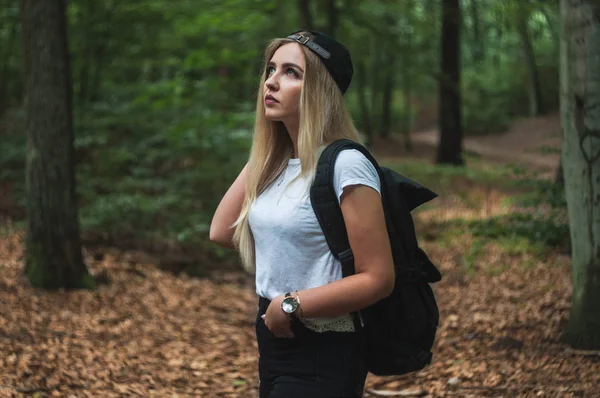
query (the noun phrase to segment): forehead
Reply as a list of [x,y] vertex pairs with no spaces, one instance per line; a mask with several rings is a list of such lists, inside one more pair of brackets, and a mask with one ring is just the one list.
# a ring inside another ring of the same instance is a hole
[[305,64],[304,55],[298,43],[287,43],[278,48],[274,54],[270,61],[276,64],[291,63],[296,64],[304,69]]

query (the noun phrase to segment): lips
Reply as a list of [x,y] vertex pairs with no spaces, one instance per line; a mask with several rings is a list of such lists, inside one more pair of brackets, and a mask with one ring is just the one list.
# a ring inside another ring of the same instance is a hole
[[268,103],[273,103],[280,102],[276,100],[272,95],[269,94],[265,96],[265,102]]

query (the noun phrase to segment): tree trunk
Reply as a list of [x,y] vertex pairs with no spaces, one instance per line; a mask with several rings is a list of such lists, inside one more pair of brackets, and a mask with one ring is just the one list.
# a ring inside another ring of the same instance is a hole
[[357,92],[361,114],[361,125],[363,132],[366,136],[366,143],[368,147],[373,143],[373,134],[370,116],[369,106],[366,94],[366,70],[365,61],[361,59],[356,63],[357,71]]
[[410,73],[410,62],[409,57],[404,57],[402,61],[403,95],[403,124],[402,128],[404,147],[407,152],[412,152],[413,147],[411,137],[413,115],[412,114],[412,87]]
[[0,75],[0,117],[4,112],[14,99],[14,95],[9,88],[9,84],[11,71],[11,67],[13,63],[13,55],[16,50],[15,46],[13,43],[16,39],[18,27],[18,20],[13,20],[10,15],[2,15],[3,22],[10,26],[5,37],[0,37],[0,52],[1,56]]
[[83,36],[84,45],[80,55],[79,82],[78,99],[80,107],[85,108],[89,95],[89,87],[90,65],[93,61],[93,57],[94,49],[96,44],[97,38],[93,33],[94,32],[93,25],[94,23],[93,18],[95,14],[96,2],[89,2],[83,5],[81,20],[82,18],[81,27],[84,33]]
[[102,80],[103,70],[105,62],[106,54],[106,50],[108,43],[103,44],[98,44],[95,50],[93,60],[94,58],[94,71],[92,75],[91,85],[91,89],[89,91],[88,100],[94,102],[99,100]]
[[561,117],[563,133],[562,161],[572,246],[572,268],[573,288],[572,305],[565,337],[567,342],[577,349],[600,349],[600,141],[600,5],[594,0],[561,0]]
[[84,33],[84,37],[83,40],[85,44],[80,54],[79,83],[78,97],[79,105],[84,109],[89,97],[89,87],[90,65],[94,60],[94,50],[97,45],[98,37],[92,33],[94,33],[94,17],[96,13],[96,2],[89,2],[83,5],[81,20],[82,18],[81,27]]
[[[406,151],[411,152],[412,150],[411,132],[412,128],[412,95],[411,66],[413,50],[413,31],[408,29],[402,32],[401,41],[403,55],[400,60],[400,73],[402,81],[403,104],[402,127],[402,131],[404,147]],[[413,27],[413,22],[412,14],[413,12],[413,4],[412,0],[406,0],[403,4],[404,6],[402,14],[405,19],[405,26]]]
[[314,30],[314,24],[312,16],[310,9],[310,5],[309,0],[298,0],[297,5],[298,3],[298,8],[301,19],[301,23],[302,25],[301,29]]
[[459,0],[442,0],[441,75],[439,83],[440,99],[439,111],[440,135],[440,141],[437,154],[437,163],[460,165],[464,163],[462,156],[462,137],[460,91],[460,28],[461,18]]
[[[493,46],[502,48],[504,39],[504,27],[500,24],[496,24],[494,31],[495,41]],[[490,51],[490,56],[495,67],[499,67],[501,64],[501,57],[502,51]]]
[[519,3],[518,30],[521,41],[523,54],[529,77],[529,89],[530,111],[530,116],[538,116],[545,113],[542,96],[538,70],[533,46],[529,32],[528,23],[530,13],[527,4]]
[[8,93],[8,82],[9,66],[10,58],[8,52],[10,48],[8,42],[5,46],[6,50],[4,52],[2,59],[0,67],[0,117],[8,107],[10,101]]
[[562,155],[559,164],[559,165],[556,170],[555,177],[555,184],[557,184],[564,187],[565,184],[564,177],[563,169],[562,164]]
[[385,50],[383,41],[378,39],[374,35],[371,38],[371,48],[372,50],[370,60],[370,72],[365,74],[366,85],[370,96],[370,102],[369,106],[371,119],[370,125],[374,135],[381,132],[381,114],[382,110],[380,107],[382,94],[384,90],[382,85],[386,84],[384,80],[385,76],[381,72],[384,67],[385,59]]
[[392,114],[391,110],[392,108],[395,71],[394,67],[395,59],[395,51],[387,51],[385,64],[381,66],[384,68],[384,83],[382,89],[383,90],[381,99],[382,101],[381,105],[382,109],[381,122],[381,128],[380,135],[383,137],[388,137],[390,132],[392,119],[391,121]]
[[79,90],[78,95],[79,103],[83,108],[86,105],[88,96],[88,89],[89,67],[89,57],[85,56],[84,55],[84,59],[81,60],[81,64],[79,76]]
[[484,43],[483,39],[481,35],[481,24],[479,12],[479,6],[478,4],[479,0],[471,0],[471,14],[472,24],[473,46],[472,57],[473,63],[478,64],[483,60],[484,54]]
[[[394,47],[391,43],[383,42],[383,61],[381,64],[381,69],[383,77],[382,81],[381,116],[381,125],[380,134],[383,138],[389,136],[392,123],[393,95],[395,87],[395,78],[397,73],[396,68],[396,51]],[[384,22],[387,29],[392,30],[396,22],[396,18],[391,14],[384,16]],[[403,53],[403,60],[410,59],[411,55],[405,46]],[[407,9],[403,14],[407,14],[411,11],[410,4]],[[403,36],[409,35],[409,32],[403,32]],[[410,3],[410,0],[405,2]]]
[[338,19],[338,11],[335,5],[335,0],[329,0],[328,3],[327,16],[328,14],[328,26],[326,32],[331,36],[335,37],[336,29],[337,31]]
[[26,102],[26,129],[28,137],[26,168],[26,194],[28,219],[25,255],[26,259],[25,272],[33,286],[45,288],[72,288],[93,287],[94,283],[83,261],[80,240],[75,190],[73,129],[72,124],[72,91],[67,42],[65,14],[66,0],[22,0],[20,9],[22,32]]

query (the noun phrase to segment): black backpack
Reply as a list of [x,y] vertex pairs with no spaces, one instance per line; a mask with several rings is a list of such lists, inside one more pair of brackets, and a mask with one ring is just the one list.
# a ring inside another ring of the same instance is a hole
[[310,197],[313,209],[320,224],[331,252],[341,262],[343,277],[354,274],[354,259],[349,244],[343,217],[333,185],[333,168],[338,154],[344,149],[357,149],[373,163],[380,176],[382,200],[395,266],[395,286],[391,295],[357,313],[352,314],[356,331],[364,333],[365,339],[368,371],[376,375],[400,375],[422,369],[432,361],[432,349],[439,320],[439,313],[434,294],[429,284],[440,281],[441,274],[418,245],[411,212],[414,208],[435,198],[437,194],[423,186],[385,167],[380,167],[366,148],[350,140],[342,139],[328,145],[319,158],[315,179],[310,191]]

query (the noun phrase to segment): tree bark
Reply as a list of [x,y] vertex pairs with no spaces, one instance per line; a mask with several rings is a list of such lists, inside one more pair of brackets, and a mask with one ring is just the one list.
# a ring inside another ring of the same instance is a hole
[[459,0],[442,0],[441,76],[439,83],[440,106],[439,104],[440,141],[437,154],[437,163],[444,163],[456,165],[460,165],[464,163],[462,156],[462,139],[460,85],[460,31],[461,17]]
[[45,288],[93,288],[94,282],[88,272],[82,257],[75,190],[73,129],[72,116],[72,88],[68,53],[65,16],[66,0],[21,0],[20,9],[24,58],[26,128],[28,137],[26,167],[26,195],[28,218],[26,244],[25,273],[33,286]]
[[577,349],[600,349],[600,126],[600,5],[594,0],[561,0],[561,49],[560,53],[561,87],[561,119],[563,131],[562,161],[572,246],[572,268],[573,288],[572,305],[565,337],[567,342]]

